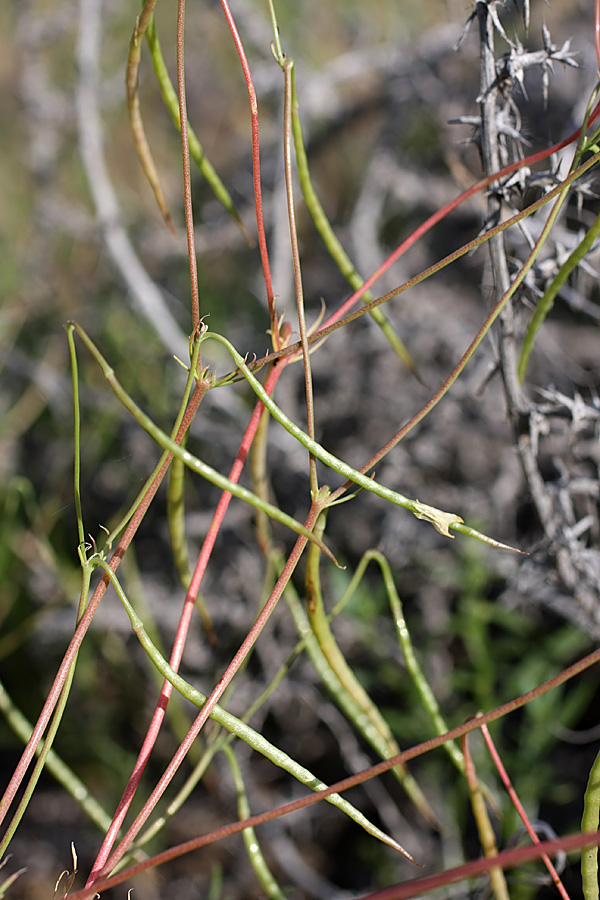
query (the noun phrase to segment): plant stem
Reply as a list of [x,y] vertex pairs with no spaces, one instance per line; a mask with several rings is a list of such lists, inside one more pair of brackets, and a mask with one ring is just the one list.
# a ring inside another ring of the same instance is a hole
[[[596,757],[591,768],[584,797],[584,806],[581,824],[581,830],[585,832],[598,831],[600,815],[600,751]],[[599,895],[598,874],[598,846],[592,846],[582,849],[581,861],[582,889],[585,900],[598,900]]]
[[[97,559],[96,564],[104,569],[129,617],[134,631],[153,663],[170,683],[201,710],[187,737],[181,745],[167,769],[133,824],[102,870],[96,872],[94,878],[88,881],[88,887],[92,886],[100,877],[113,870],[138,833],[186,754],[188,746],[196,737],[208,717],[214,720],[302,782],[316,791],[328,790],[326,786],[302,766],[297,763],[248,726],[218,706],[217,701],[227,686],[270,615],[299,558],[300,547],[307,542],[301,536],[297,542],[298,551],[290,557],[271,597],[216,688],[208,698],[192,687],[173,670],[159,653],[148,637],[139,618],[129,603],[114,574],[102,559]],[[339,797],[330,795],[330,801],[348,814],[370,833],[399,851],[403,852],[399,844],[369,823],[367,819],[346,801]],[[319,515],[315,508],[313,515]]]
[[[320,551],[312,545],[307,551],[306,574],[306,607],[309,623],[327,665],[339,683],[340,691],[347,695],[342,708],[350,712],[350,718],[357,730],[383,759],[398,755],[400,749],[386,720],[360,683],[348,664],[335,639],[324,610],[319,569]],[[426,798],[417,783],[407,770],[405,765],[394,767],[393,773],[419,811],[433,827],[439,828],[439,822]],[[323,512],[315,527],[315,533],[322,537],[327,513]]]

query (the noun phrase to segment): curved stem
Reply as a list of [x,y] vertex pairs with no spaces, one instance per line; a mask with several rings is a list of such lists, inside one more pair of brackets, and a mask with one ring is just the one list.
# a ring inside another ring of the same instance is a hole
[[[214,709],[217,703],[250,651],[274,609],[306,546],[307,538],[301,535],[297,540],[284,569],[270,597],[258,616],[254,624],[224,673],[206,701],[186,737],[180,746],[134,822],[106,863],[102,872],[110,872],[119,861],[143,826],[187,754],[188,750]],[[307,518],[305,527],[308,532],[312,530],[324,503],[320,498],[315,500]],[[96,878],[101,877],[98,871]]]
[[[336,641],[324,609],[321,587],[320,568],[320,552],[316,545],[311,545],[307,552],[305,585],[306,589],[306,606],[308,618],[319,648],[329,668],[339,683],[340,690],[347,696],[341,708],[352,711],[351,720],[362,736],[383,759],[399,754],[399,747],[385,718],[355,675]],[[434,828],[441,830],[441,826],[425,796],[405,765],[393,768],[393,773],[417,809]],[[315,531],[321,538],[324,530],[326,515],[325,510],[316,522]]]
[[137,17],[135,26],[131,37],[126,67],[126,86],[129,120],[134,142],[142,167],[152,189],[158,206],[171,233],[175,237],[175,231],[172,219],[147,139],[141,114],[139,98],[139,69],[141,57],[141,45],[144,34],[149,26],[157,0],[146,0],[141,14]]
[[[451,212],[472,196],[492,184],[499,179],[516,171],[524,166],[530,166],[549,157],[579,139],[583,130],[579,128],[568,137],[546,149],[510,164],[476,182],[469,188],[430,216],[398,246],[395,250],[348,300],[343,303],[336,312],[329,317],[324,324],[323,329],[337,321],[357,302],[402,255],[432,228],[441,221]],[[597,102],[587,124],[592,124],[600,113],[600,101]]]
[[[226,338],[216,333],[206,332],[201,339],[214,339],[226,347],[239,370],[274,418],[294,437],[319,460],[349,480],[346,485],[331,494],[327,503],[328,507],[345,491],[349,483],[354,483],[384,499],[409,510],[418,518],[428,521],[442,534],[451,538],[449,527],[493,546],[512,550],[516,549],[502,544],[465,525],[461,517],[454,513],[447,513],[416,500],[412,500],[366,476],[365,471],[373,466],[371,462],[358,471],[329,452],[305,433],[293,421],[289,419],[266,393],[262,385],[252,374],[241,356]],[[182,459],[193,468],[198,463],[186,452]],[[312,534],[310,538],[323,548],[323,544]],[[253,494],[250,502],[255,502],[256,498]],[[482,329],[479,340],[483,338],[484,331]],[[162,436],[163,445],[168,446]],[[298,533],[303,533],[297,526]],[[141,424],[142,419],[136,415]]]
[[[439,736],[412,747],[389,760],[383,761],[358,774],[345,779],[321,791],[264,813],[256,815],[243,822],[232,823],[170,849],[113,877],[97,882],[94,887],[72,893],[69,900],[89,900],[95,890],[100,891],[113,887],[144,871],[236,833],[251,825],[255,826],[317,803],[334,793],[348,790],[389,770],[400,761],[407,762],[441,746],[448,741],[455,740],[485,724],[498,720],[574,677],[600,661],[600,649],[598,649],[532,690]],[[492,867],[500,865],[510,867],[535,859],[545,853],[550,856],[559,851],[597,845],[600,841],[600,832],[595,831],[565,837],[535,845],[504,852],[496,859],[475,861],[445,872],[396,886],[378,895],[378,900],[401,900],[485,873]]]

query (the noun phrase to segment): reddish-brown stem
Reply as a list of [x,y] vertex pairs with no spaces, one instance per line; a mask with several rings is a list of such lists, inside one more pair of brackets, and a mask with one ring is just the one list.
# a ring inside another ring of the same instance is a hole
[[[418,423],[422,421],[444,396],[457,379],[466,364],[506,303],[506,293],[498,302],[487,317],[465,352],[453,370],[441,386],[424,406],[365,464],[359,470],[361,474],[366,474],[400,442]],[[334,502],[347,490],[353,486],[353,482],[347,481],[331,495],[330,502]]]
[[[33,757],[36,748],[43,735],[55,707],[73,661],[109,584],[108,576],[104,576],[96,588],[70,642],[36,724],[19,762],[0,802],[0,824],[5,817]],[[173,456],[169,454],[148,489],[127,526],[109,562],[110,568],[116,571],[165,475]],[[191,400],[181,425],[174,439],[177,443],[181,441],[204,393],[204,389],[200,393],[196,392]]]
[[509,869],[524,865],[537,859],[542,853],[551,854],[578,850],[587,846],[594,846],[600,844],[600,831],[586,834],[576,834],[530,846],[501,852],[497,857],[479,859],[437,874],[407,881],[365,896],[360,900],[403,900],[422,895],[428,895],[437,889],[481,876],[495,868]]
[[[167,850],[110,878],[96,882],[93,889],[100,892],[123,882],[147,870],[232,835],[320,802],[333,793],[341,793],[382,774],[400,763],[405,763],[481,727],[518,709],[552,689],[566,682],[600,661],[599,648],[543,684],[489,712],[472,719],[446,733],[430,739],[326,788],[280,807],[222,827]],[[590,835],[577,835],[505,852],[493,859],[476,861],[426,879],[418,879],[397,887],[409,892],[397,895],[400,900],[428,890],[484,873],[495,866],[508,867],[538,858],[545,851],[549,856],[557,851],[600,843],[600,831]],[[92,890],[87,888],[70,895],[70,900],[87,900],[92,894]],[[396,894],[381,893],[382,900],[394,900]],[[380,894],[372,895],[370,900],[380,900]]]
[[[405,282],[363,306],[358,310],[332,322],[333,316],[327,321],[331,324],[324,325],[308,336],[308,342],[311,347],[331,334],[367,314],[372,310],[407,291],[482,244],[484,240],[519,222],[526,215],[535,212],[552,199],[558,196],[568,183],[573,183],[600,160],[600,153],[595,153],[558,185],[525,209],[486,232],[487,233],[472,240]],[[289,344],[277,351],[256,360],[250,368],[258,369],[279,359],[298,356],[301,346],[299,342]]]
[[[104,872],[108,873],[116,866],[143,826],[180,766],[188,751],[220,698],[246,658],[273,611],[293,573],[307,544],[307,537],[299,536],[279,578],[271,594],[240,647],[229,664],[225,672],[211,693],[174,756],[134,822],[105,865]],[[322,500],[318,499],[313,502],[305,523],[305,528],[312,529],[324,505]]]
[[[102,844],[89,876],[87,884],[91,883],[95,872],[101,869],[113,845],[134,795],[145,768],[150,751],[156,739],[155,734],[148,747],[150,729],[142,747],[132,774],[114,815],[110,826],[104,837]],[[206,384],[198,383],[191,398],[175,440],[180,443],[190,426],[192,420],[207,389]],[[153,497],[164,477],[172,460],[172,454],[169,454],[150,489]],[[167,705],[165,700],[162,710],[163,715]],[[118,565],[113,567],[111,559],[111,567],[115,572]],[[122,540],[115,554],[115,557],[121,546]],[[158,704],[159,708],[162,700],[162,694]],[[120,556],[124,556],[124,549]]]
[[[172,690],[171,682],[165,681],[133,771],[90,874],[87,884],[91,885],[104,867],[137,789],[162,725]],[[181,662],[196,598],[217,536],[232,497],[229,492],[223,492],[204,541],[185,598],[169,662],[172,669],[177,672]],[[258,402],[246,430],[229,476],[230,481],[237,484],[264,409],[263,404]],[[272,368],[265,383],[265,388],[270,395],[287,363],[283,362]]]
[[[541,843],[513,786],[496,748],[487,725],[482,725],[481,731],[487,747],[501,779],[515,807],[520,818],[532,841],[537,844]],[[564,900],[571,900],[565,888],[555,867],[547,854],[541,854],[541,858],[545,865],[558,891]]]
[[[544,853],[551,855],[561,852],[568,852],[600,844],[600,831],[571,835],[529,846],[501,852],[497,857],[488,859],[481,858],[451,869],[421,878],[409,880],[397,885],[363,896],[362,900],[406,900],[454,884],[484,875],[491,869],[501,867],[505,869],[526,864],[538,858]],[[165,863],[183,854],[179,852],[184,845],[180,845],[143,862],[112,877],[97,883],[94,889],[88,888],[69,894],[69,900],[90,900],[95,889],[101,892],[114,887],[155,866]],[[251,825],[255,825],[267,820],[260,816],[256,816],[236,824],[229,833],[236,833]],[[319,801],[321,794],[311,795]],[[197,848],[191,846],[185,853]]]
[[[200,310],[197,266],[195,246],[191,186],[191,174],[186,96],[185,86],[184,43],[185,8],[185,0],[178,0],[177,31],[177,78],[182,154],[185,218],[187,243],[189,262],[192,314],[192,329],[194,333],[200,327]],[[201,365],[200,359],[198,363],[199,369]]]
[[221,0],[221,5],[239,57],[242,68],[250,102],[252,141],[252,157],[254,192],[258,239],[269,310],[273,345],[276,350],[280,348],[280,340],[273,289],[271,272],[266,239],[262,198],[260,161],[258,108],[256,94],[248,62],[242,42],[233,17],[226,0]]
[[[525,166],[530,166],[552,155],[580,138],[581,131],[581,127],[565,139],[544,150],[514,162],[478,181],[465,191],[431,215],[401,243],[351,297],[346,300],[324,323],[321,330],[325,329],[339,320],[379,279],[400,257],[433,227],[469,198],[499,179]],[[600,101],[598,101],[589,117],[588,126],[592,124],[600,113]],[[597,0],[596,10],[600,0]]]

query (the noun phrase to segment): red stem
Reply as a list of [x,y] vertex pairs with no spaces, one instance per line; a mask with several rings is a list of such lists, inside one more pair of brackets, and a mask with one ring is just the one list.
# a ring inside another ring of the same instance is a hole
[[[308,539],[301,535],[297,540],[282,572],[270,596],[225,672],[213,690],[177,751],[139,814],[107,862],[102,874],[106,874],[114,868],[123,856],[143,826],[170,782],[215,706],[247,656],[272,613],[296,567],[305,548]],[[312,529],[323,507],[323,501],[314,501],[305,522],[306,528]],[[97,888],[97,881],[93,884]]]
[[[107,862],[108,857],[136,792],[163,723],[167,705],[172,692],[172,685],[165,680],[143,743],[130,778],[93,866],[86,885],[91,886]],[[169,661],[171,668],[177,673],[181,662],[196,598],[216,539],[232,497],[231,493],[223,492],[204,541],[187,591]],[[258,402],[244,434],[241,445],[229,475],[229,480],[237,484],[252,443],[264,408],[262,403]],[[265,383],[265,388],[270,395],[285,367],[285,362],[272,368]]]
[[[482,725],[481,731],[487,747],[501,779],[532,841],[537,844],[541,843],[513,786],[496,748],[487,725]],[[547,854],[541,854],[541,858],[545,865],[558,891],[564,900],[571,900],[565,888],[555,867]]]
[[[484,725],[497,720],[571,679],[600,661],[600,648],[593,652],[536,688],[443,734],[430,739],[326,788],[280,807],[230,824],[171,848],[106,880],[96,882],[93,889],[100,892],[123,882],[142,872],[224,838],[315,804],[335,793],[341,793],[380,775],[401,763],[405,763],[464,735]],[[373,895],[362,900],[401,900],[446,884],[455,882],[487,872],[490,868],[517,864],[537,858],[544,852],[551,856],[555,851],[600,843],[600,832],[595,832],[592,837],[577,835],[502,853],[498,857],[485,860],[479,860],[434,876],[435,884],[431,886],[430,879],[420,879],[400,885],[398,889],[412,889],[408,894]],[[93,891],[87,888],[70,895],[69,900],[88,900]],[[416,885],[425,887],[414,889]]]
[[250,103],[252,138],[252,162],[256,217],[259,247],[268,301],[273,345],[276,350],[280,348],[280,340],[276,314],[271,272],[268,254],[264,221],[261,183],[259,137],[258,108],[256,94],[249,66],[242,42],[233,17],[226,0],[221,0],[221,5],[229,28],[232,35],[242,68],[247,88]]
[[[403,254],[434,226],[469,198],[492,183],[526,165],[532,165],[563,149],[580,138],[581,131],[580,127],[570,136],[546,149],[514,162],[494,173],[480,180],[430,216],[397,247],[392,253],[352,296],[346,300],[323,324],[321,331],[339,320],[379,279]],[[588,126],[592,124],[600,113],[600,99],[589,116]],[[600,14],[599,10],[600,0],[596,0],[597,30]],[[596,33],[598,40],[598,29]]]
[[[74,634],[65,654],[36,724],[19,762],[0,802],[0,824],[4,819],[20,785],[51,717],[73,661],[110,582],[106,574],[99,583]],[[118,545],[109,562],[112,572],[116,571],[165,475],[173,456],[169,454],[139,505],[126,528]],[[182,423],[174,439],[178,443],[182,439],[196,410],[204,391],[196,392],[189,405]]]

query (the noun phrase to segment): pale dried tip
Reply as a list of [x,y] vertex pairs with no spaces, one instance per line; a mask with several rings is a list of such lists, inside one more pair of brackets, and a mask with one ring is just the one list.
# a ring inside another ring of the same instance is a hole
[[458,523],[463,524],[464,520],[455,513],[448,513],[428,505],[415,500],[414,506],[412,511],[417,518],[428,521],[441,535],[454,539],[454,535],[450,534],[449,528]]
[[61,880],[62,882],[63,877],[69,875],[68,870],[63,870],[59,876],[55,884],[54,891],[54,896],[55,900],[56,900],[58,894],[58,890]]
[[174,355],[173,354],[173,359],[184,369],[189,372],[189,365],[186,365],[178,356]]
[[[64,900],[70,892],[73,886],[78,870],[78,859],[74,843],[71,841],[71,849],[73,870],[70,874],[68,870],[64,870],[60,875],[55,884],[54,891],[54,900]],[[64,886],[59,895],[59,887],[64,876],[68,876]]]
[[385,834],[385,842],[391,847],[397,851],[413,864],[419,868],[423,868],[423,866],[417,862],[411,854],[407,851],[396,841],[392,838]]
[[501,542],[494,541],[492,545],[499,549],[503,549],[523,555],[527,556],[531,555],[526,551],[524,551],[518,548],[505,544]]
[[313,334],[317,331],[321,324],[324,318],[326,309],[326,305],[324,300],[321,296],[320,300],[321,306],[320,311],[314,323],[310,327],[307,332],[309,336]]

